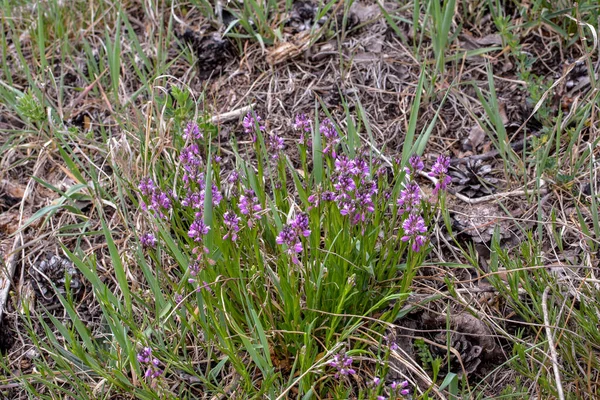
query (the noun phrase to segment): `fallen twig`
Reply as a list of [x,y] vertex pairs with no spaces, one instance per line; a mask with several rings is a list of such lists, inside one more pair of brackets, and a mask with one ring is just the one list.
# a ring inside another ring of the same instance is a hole
[[211,119],[211,123],[215,124],[218,123],[222,123],[234,120],[247,113],[253,109],[256,105],[256,103],[252,103],[251,105],[243,107],[239,109],[213,116]]
[[16,269],[16,253],[18,252],[18,248],[22,242],[22,235],[17,235],[13,243],[13,245],[8,255],[3,263],[2,269],[0,271],[0,322],[2,321],[2,317],[5,309],[5,305],[8,297],[13,276]]
[[558,398],[561,400],[565,399],[563,391],[561,379],[559,369],[558,359],[555,347],[552,330],[551,331],[550,325],[547,304],[547,299],[550,288],[549,286],[544,289],[542,300],[542,308],[546,333],[548,339],[550,354],[551,354],[553,371],[555,376]]

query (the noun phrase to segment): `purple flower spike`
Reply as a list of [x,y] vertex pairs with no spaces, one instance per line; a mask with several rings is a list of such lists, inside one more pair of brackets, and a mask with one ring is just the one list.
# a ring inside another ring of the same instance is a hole
[[448,175],[447,175],[450,164],[450,158],[444,155],[440,155],[433,166],[431,171],[428,175],[431,177],[437,178],[438,181],[432,193],[435,195],[441,190],[445,190],[451,182],[452,178]]
[[198,140],[203,139],[203,135],[198,126],[195,122],[190,121],[184,129],[183,138],[187,140],[189,138],[195,139]]
[[203,220],[201,214],[191,225],[188,232],[188,236],[196,242],[202,243],[204,235],[208,234],[210,227],[206,225]]
[[156,245],[157,241],[155,237],[152,233],[145,233],[147,234],[143,234],[140,238],[140,241],[143,247],[146,248],[154,248]]
[[308,117],[304,114],[300,114],[295,117],[295,123],[293,124],[293,128],[299,130],[306,132],[310,132],[311,130],[311,122]]
[[419,156],[415,154],[416,155],[412,155],[409,159],[409,164],[412,171],[412,172],[419,171],[423,170],[424,166],[423,162]]
[[426,238],[422,234],[427,231],[423,218],[419,215],[412,214],[403,222],[402,226],[405,235],[400,239],[405,242],[410,240],[412,243],[412,247],[413,251],[418,252],[425,242]]
[[420,188],[418,184],[414,182],[409,182],[406,186],[404,190],[402,190],[398,199],[398,213],[402,214],[406,212],[410,212],[412,213],[420,211],[421,197]]
[[328,363],[328,365],[338,370],[334,376],[336,379],[342,376],[354,375],[356,372],[351,366],[353,362],[352,358],[344,354],[336,354],[333,359],[333,360]]
[[255,142],[256,140],[256,135],[254,135],[257,124],[260,131],[265,131],[265,126],[260,116],[256,114],[251,111],[249,111],[243,120],[242,124],[244,128],[244,133],[252,133],[252,141]]
[[239,204],[240,212],[247,217],[247,223],[249,228],[253,227],[256,221],[260,220],[260,216],[257,214],[263,211],[258,198],[255,194],[253,190],[249,189],[242,195],[240,195]]
[[269,135],[268,144],[269,149],[272,153],[272,157],[273,159],[277,159],[279,158],[279,154],[284,148],[284,142],[282,138],[275,134]]
[[148,347],[144,347],[137,356],[137,359],[140,364],[140,367],[145,367],[144,377],[147,379],[155,379],[159,377],[163,372],[160,368],[160,361],[156,358],[152,358],[152,349]]
[[141,179],[139,184],[138,187],[142,195],[146,196],[150,195],[155,191],[156,187],[153,181],[150,177],[146,177]]
[[231,211],[227,211],[223,216],[224,220],[224,225],[227,227],[228,231],[223,237],[223,240],[231,239],[231,241],[235,242],[239,236],[237,234],[239,230],[239,223],[241,219],[235,213]]
[[288,248],[286,253],[292,257],[292,262],[297,265],[299,262],[298,258],[296,257],[295,253],[300,253],[303,251],[303,247],[299,237],[295,228],[290,225],[286,225],[279,234],[276,239],[276,243],[280,245],[286,245]]
[[335,148],[337,144],[340,140],[337,132],[333,124],[329,118],[325,118],[322,122],[319,128],[320,133],[324,136],[324,142],[323,153],[331,155],[334,158],[336,158],[336,153]]

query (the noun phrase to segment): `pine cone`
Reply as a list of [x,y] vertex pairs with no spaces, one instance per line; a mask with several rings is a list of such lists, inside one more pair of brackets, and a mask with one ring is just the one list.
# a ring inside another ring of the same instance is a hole
[[483,351],[482,347],[474,343],[473,339],[459,333],[451,333],[450,340],[450,347],[456,350],[460,355],[460,361],[454,352],[449,352],[445,349],[448,343],[446,331],[435,336],[434,341],[445,347],[443,348],[436,346],[431,347],[432,352],[443,358],[445,358],[449,353],[451,369],[458,372],[457,373],[460,377],[464,372],[468,375],[475,372],[482,360],[481,357]]
[[492,168],[489,164],[485,164],[480,160],[476,161],[470,161],[465,164],[460,164],[455,166],[449,171],[449,175],[452,176],[452,181],[453,187],[456,191],[465,195],[470,198],[475,198],[480,197],[494,193],[496,190],[495,184],[499,181],[492,176]]
[[198,67],[200,71],[200,76],[206,78],[213,74],[213,72],[220,73],[225,65],[232,57],[232,51],[233,47],[227,39],[223,38],[220,33],[215,31],[211,32],[197,32],[191,29],[187,28],[182,34],[176,33],[176,36],[184,43],[189,45],[198,59]]
[[37,299],[45,305],[49,305],[58,302],[56,295],[57,290],[63,297],[66,293],[66,286],[67,274],[70,278],[70,287],[71,293],[75,296],[79,294],[83,286],[78,271],[69,260],[56,255],[53,255],[40,262],[38,266],[30,269],[29,273],[33,279],[33,284]]

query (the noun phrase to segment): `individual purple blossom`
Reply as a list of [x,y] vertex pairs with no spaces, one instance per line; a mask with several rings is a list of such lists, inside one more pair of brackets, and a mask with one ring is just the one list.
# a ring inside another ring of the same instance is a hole
[[268,147],[269,149],[272,153],[272,157],[273,159],[277,159],[279,158],[279,154],[284,148],[284,143],[283,138],[275,134],[270,134],[268,140]]
[[254,135],[257,125],[260,131],[265,131],[265,126],[262,121],[261,117],[252,111],[249,111],[243,119],[242,125],[243,125],[245,133],[252,133],[252,141],[255,142],[256,140],[256,135]]
[[428,175],[437,179],[437,182],[433,191],[433,195],[435,195],[441,190],[445,190],[452,180],[451,176],[447,175],[450,164],[450,158],[444,155],[440,155],[432,167],[431,171]]
[[223,236],[223,240],[232,239],[230,240],[234,242],[237,240],[238,236],[240,218],[232,211],[226,211],[223,217],[224,219],[224,224],[227,228],[227,233]]
[[247,189],[244,194],[240,195],[239,201],[238,205],[241,213],[247,217],[248,223],[248,227],[252,229],[254,222],[259,220],[260,216],[257,214],[263,211],[258,198],[255,194],[253,190]]
[[190,121],[184,129],[183,138],[187,140],[189,138],[190,138],[198,140],[203,139],[203,135],[198,126],[195,122]]
[[380,384],[381,380],[379,377],[374,377],[372,381],[372,385],[377,386]]
[[420,188],[418,184],[414,182],[409,182],[403,190],[401,191],[397,201],[398,209],[398,213],[402,214],[406,212],[413,213],[420,211],[421,199],[421,192]]
[[382,395],[378,395],[376,398],[376,400],[387,400],[387,398],[386,397]]
[[404,231],[404,236],[400,239],[405,242],[410,240],[412,243],[412,247],[413,251],[418,252],[425,242],[426,238],[422,234],[427,231],[423,218],[419,215],[414,214],[410,214],[407,219],[403,222],[402,227]]
[[205,224],[202,218],[202,216],[197,214],[197,217],[191,225],[188,232],[188,236],[196,242],[202,242],[204,235],[208,234],[210,227]]
[[156,237],[151,233],[145,233],[140,237],[140,241],[143,247],[146,248],[153,248],[156,246],[157,242]]

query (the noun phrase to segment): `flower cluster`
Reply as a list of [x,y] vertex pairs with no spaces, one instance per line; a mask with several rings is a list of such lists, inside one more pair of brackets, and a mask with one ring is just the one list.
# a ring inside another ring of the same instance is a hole
[[259,200],[252,189],[247,189],[244,194],[240,195],[239,204],[240,212],[247,217],[247,224],[249,228],[253,228],[255,221],[261,220],[259,214],[262,210]]
[[329,155],[334,158],[336,158],[336,151],[335,149],[340,140],[338,133],[334,126],[332,122],[329,118],[325,118],[321,123],[319,129],[320,132],[323,136],[323,153]]
[[155,236],[151,233],[146,233],[141,236],[140,237],[140,242],[144,248],[153,248],[157,245],[157,240]]
[[203,178],[202,169],[203,161],[200,152],[199,146],[196,144],[190,144],[181,150],[179,158],[184,171],[183,180],[187,189],[193,182],[199,183]]
[[[389,393],[389,398],[384,395],[379,395],[375,398],[378,400],[398,399],[400,395],[403,397],[408,395],[410,393],[408,380],[407,382],[406,380],[401,382],[394,381],[387,386],[389,387],[385,388]],[[375,377],[370,383],[370,386],[374,387],[376,391],[381,386],[383,382],[379,377]]]
[[143,197],[141,202],[141,206],[144,211],[152,211],[157,217],[162,219],[166,218],[166,215],[170,210],[172,206],[172,199],[173,195],[171,191],[162,192],[155,184],[151,178],[147,177],[142,179],[139,184],[138,187]]
[[408,180],[404,189],[401,191],[397,201],[398,211],[400,215],[409,214],[402,223],[402,227],[404,234],[400,239],[405,242],[410,241],[413,251],[418,252],[425,243],[427,238],[422,234],[427,233],[427,228],[424,220],[421,215],[422,207],[422,202],[421,189],[417,183],[413,180],[415,175],[423,169],[424,165],[419,156],[414,155],[409,158],[409,165],[406,169]]
[[137,359],[140,364],[140,367],[145,369],[144,377],[148,379],[155,379],[159,377],[163,372],[160,366],[160,361],[152,356],[152,349],[149,347],[144,347],[137,356]]
[[187,140],[189,138],[197,140],[199,140],[203,139],[203,135],[198,126],[195,122],[188,122],[187,126],[184,128],[183,137],[183,138]]
[[287,252],[292,258],[292,263],[297,264],[300,262],[295,254],[303,252],[303,246],[301,241],[301,237],[309,237],[311,232],[309,228],[309,223],[308,216],[302,213],[297,215],[295,219],[289,224],[285,225],[279,234],[276,239],[277,244],[287,246]]
[[428,174],[429,176],[437,179],[437,182],[433,191],[434,196],[441,190],[445,190],[452,180],[451,176],[447,175],[450,164],[450,158],[444,155],[440,155],[433,166],[431,172]]
[[254,134],[257,127],[261,131],[265,131],[265,126],[262,121],[261,117],[252,111],[249,111],[243,119],[242,123],[245,133],[252,133],[252,141],[256,143],[256,135]]
[[188,237],[194,240],[194,242],[201,243],[203,242],[203,237],[209,233],[210,227],[205,224],[201,213],[196,213],[196,217],[194,221],[190,226],[188,233]]
[[378,194],[377,183],[371,179],[369,164],[362,158],[350,159],[345,156],[341,155],[335,158],[335,168],[334,189],[336,190],[334,199],[337,204],[341,214],[349,217],[353,224],[366,221],[368,214],[373,213],[375,209],[374,198]]
[[[196,210],[203,210],[206,193],[205,189],[206,185],[204,179],[200,179],[198,182],[198,189],[194,191],[188,190],[187,194],[181,201],[182,206],[190,207]],[[212,203],[215,207],[219,205],[223,198],[223,197],[217,186],[213,183],[211,187],[211,193]]]
[[357,372],[352,368],[353,358],[343,353],[335,355],[332,360],[328,364],[329,366],[336,369],[336,372],[334,376],[337,380],[341,376],[353,375]]
[[[312,145],[310,143],[311,121],[305,114],[300,114],[295,117],[295,121],[293,125],[292,124],[293,128],[300,131],[300,136],[299,141],[303,144],[308,146]],[[308,140],[305,135],[308,134]]]
[[227,211],[223,216],[224,224],[227,229],[227,233],[223,236],[223,240],[232,239],[230,240],[234,242],[237,240],[239,228],[239,223],[241,218],[236,215],[234,211]]
[[269,149],[272,153],[272,158],[276,160],[280,157],[280,153],[284,148],[284,142],[282,138],[276,134],[271,134],[269,136],[267,144]]

